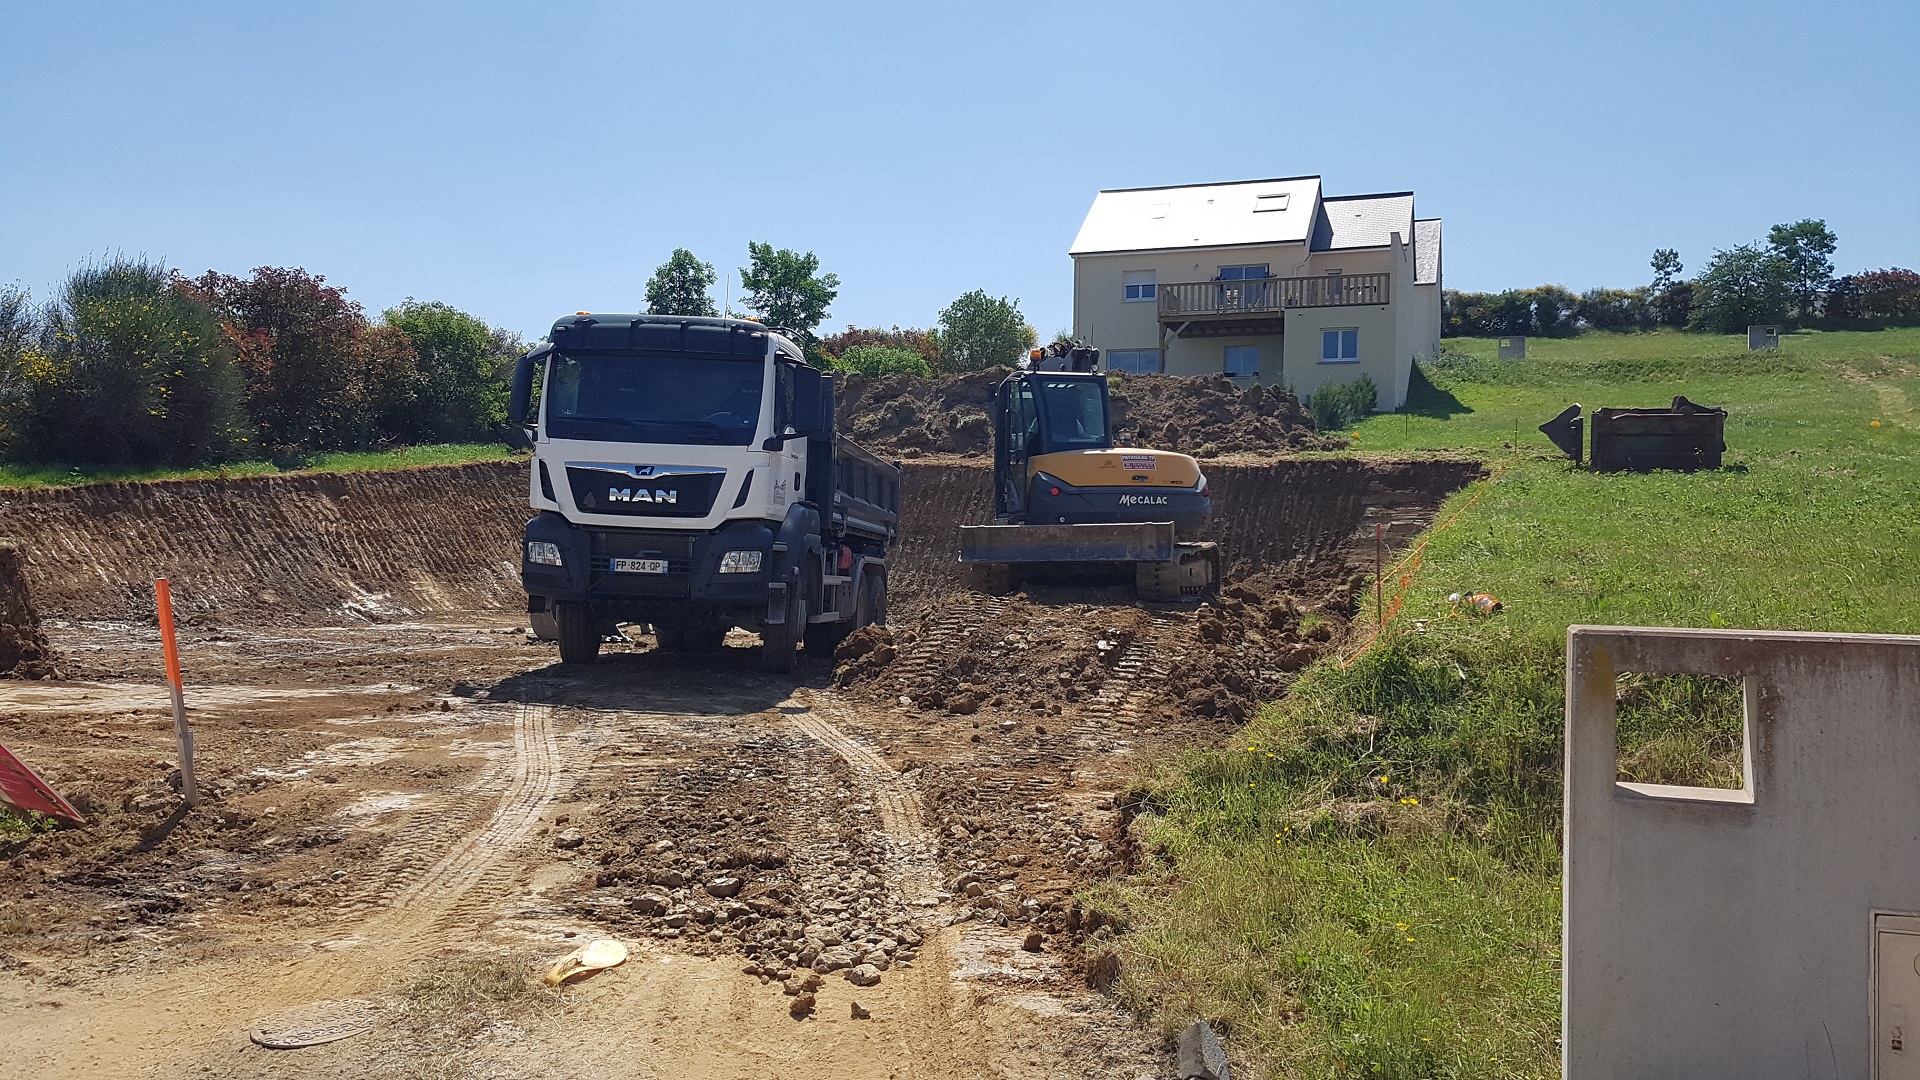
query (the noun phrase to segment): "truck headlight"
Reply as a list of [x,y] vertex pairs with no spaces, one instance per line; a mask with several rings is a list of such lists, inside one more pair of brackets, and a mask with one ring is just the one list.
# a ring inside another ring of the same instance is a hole
[[757,573],[762,569],[763,553],[760,549],[727,551],[721,557],[718,568],[718,573]]
[[527,541],[526,546],[526,555],[528,562],[542,565],[559,566],[563,565],[561,551],[557,543],[546,541]]

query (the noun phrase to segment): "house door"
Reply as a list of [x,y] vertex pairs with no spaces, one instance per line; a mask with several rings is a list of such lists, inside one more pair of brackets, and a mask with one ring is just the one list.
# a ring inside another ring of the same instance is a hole
[[1219,287],[1219,310],[1224,312],[1265,310],[1271,306],[1268,295],[1270,288],[1268,268],[1266,264],[1221,266],[1218,279],[1222,283]]

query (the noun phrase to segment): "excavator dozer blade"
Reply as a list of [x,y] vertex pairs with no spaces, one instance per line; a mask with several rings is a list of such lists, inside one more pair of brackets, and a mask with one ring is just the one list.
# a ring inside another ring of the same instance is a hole
[[1046,563],[1163,562],[1173,558],[1175,547],[1175,528],[1173,522],[961,526],[961,563]]

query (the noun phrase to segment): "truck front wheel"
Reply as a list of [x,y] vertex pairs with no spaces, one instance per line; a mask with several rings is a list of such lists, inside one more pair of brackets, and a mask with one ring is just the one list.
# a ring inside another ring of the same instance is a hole
[[794,588],[790,590],[784,623],[767,625],[762,628],[762,661],[764,669],[770,672],[783,674],[792,672],[796,664],[796,651],[805,633],[806,621],[806,603]]
[[563,602],[556,605],[554,610],[561,661],[565,664],[591,664],[596,662],[600,649],[601,637],[590,608],[582,603]]

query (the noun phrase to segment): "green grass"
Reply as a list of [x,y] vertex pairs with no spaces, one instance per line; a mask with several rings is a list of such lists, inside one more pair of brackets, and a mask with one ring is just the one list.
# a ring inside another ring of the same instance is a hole
[[218,466],[183,468],[73,465],[0,462],[0,488],[69,487],[116,481],[143,481],[167,479],[217,479],[296,472],[330,472],[384,470],[430,465],[449,465],[513,458],[517,452],[499,443],[429,444],[378,451],[319,453],[279,459],[237,462]]
[[[1498,472],[1494,480],[1452,499],[1404,588],[1404,607],[1375,647],[1344,668],[1324,663],[1250,723],[1230,749],[1187,753],[1154,779],[1167,810],[1148,829],[1166,854],[1124,894],[1134,931],[1121,939],[1125,993],[1171,1027],[1199,1017],[1226,1023],[1236,1047],[1270,1074],[1292,1077],[1547,1077],[1558,1073],[1558,843],[1565,627],[1575,622],[1920,633],[1920,529],[1910,508],[1920,477],[1920,330],[1791,335],[1778,355],[1748,354],[1741,339],[1663,333],[1531,342],[1527,361],[1497,361],[1493,341],[1453,340],[1405,414],[1371,416],[1356,427],[1365,451],[1475,450]],[[1739,690],[1716,680],[1625,676],[1622,681],[1622,775],[1652,782],[1739,783]],[[1535,428],[1566,406],[1660,406],[1677,394],[1729,409],[1727,467],[1719,472],[1593,475],[1561,457]],[[1494,592],[1505,608],[1488,618],[1464,614],[1449,593]]]

